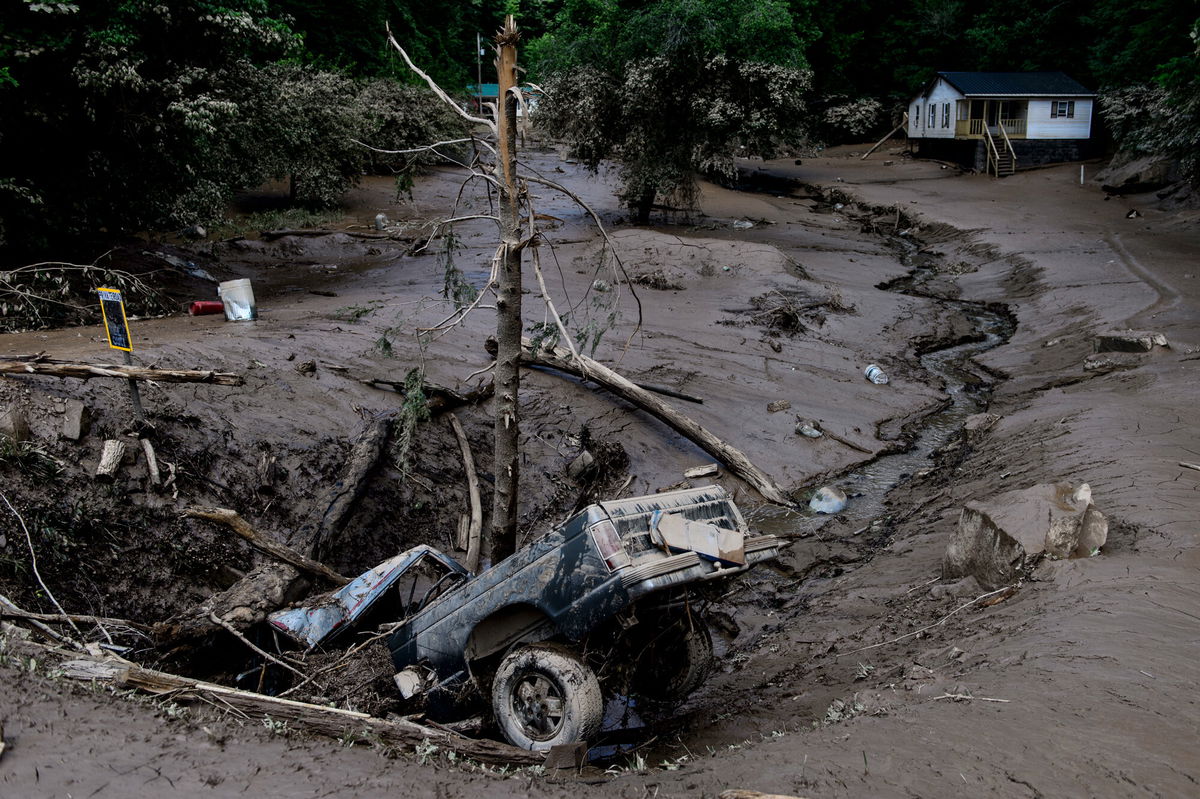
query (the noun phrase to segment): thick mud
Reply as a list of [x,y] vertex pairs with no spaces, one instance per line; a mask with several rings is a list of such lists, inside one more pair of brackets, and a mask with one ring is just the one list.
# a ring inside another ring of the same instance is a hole
[[[931,795],[1188,794],[1196,785],[1193,658],[1196,474],[1172,464],[1195,459],[1200,443],[1183,420],[1194,397],[1197,306],[1192,222],[1142,206],[1146,229],[1120,228],[1124,211],[1049,169],[995,182],[908,160],[866,161],[840,152],[811,162],[759,165],[779,182],[766,194],[706,187],[703,217],[628,228],[607,184],[546,153],[529,155],[530,166],[569,183],[609,223],[627,275],[609,272],[584,212],[546,193],[537,203],[555,221],[541,259],[558,306],[578,325],[611,319],[595,354],[634,379],[702,397],[704,404],[680,406],[803,498],[820,484],[841,484],[851,496],[846,512],[829,518],[775,511],[723,474],[756,527],[794,539],[777,565],[754,570],[714,608],[721,668],[671,722],[635,737],[638,748],[579,776],[526,773],[511,781],[440,752],[399,753],[329,742],[209,711],[118,699],[58,680],[11,646],[4,651],[2,792],[20,796],[129,795],[152,781],[167,795],[319,795],[372,792],[403,782],[414,795],[715,794],[728,787],[801,795]],[[123,385],[28,377],[0,380],[0,399],[27,409],[31,444],[0,457],[11,513],[0,525],[0,592],[32,610],[54,610],[32,571],[18,513],[28,524],[42,580],[69,610],[157,622],[187,610],[252,567],[258,557],[222,530],[178,515],[187,504],[223,504],[283,541],[321,512],[320,489],[337,478],[356,433],[380,414],[402,415],[403,398],[388,387],[417,366],[440,385],[471,387],[486,364],[487,309],[421,343],[411,331],[444,321],[446,258],[419,246],[459,192],[448,171],[422,180],[411,203],[397,204],[387,183],[366,181],[333,236],[235,239],[192,248],[194,260],[218,279],[251,277],[261,317],[251,324],[182,317],[134,321],[135,358],[154,365],[217,368],[246,374],[245,388],[154,386],[144,392],[171,485],[153,490],[138,459],[112,484],[91,479],[101,442],[129,429]],[[588,492],[640,494],[684,483],[683,470],[711,459],[663,426],[590,386],[533,370],[524,379],[522,520],[529,532],[566,514]],[[940,554],[963,501],[1050,479],[1088,480],[1114,527],[1101,557],[1050,565],[1005,602],[975,603],[979,588],[939,581]],[[432,419],[395,447],[327,559],[336,569],[353,574],[416,542],[452,549],[467,493],[457,446],[446,422]],[[1097,374],[1081,368],[1097,328],[1130,324],[1163,330],[1174,346],[1121,371]],[[0,336],[0,353],[103,360],[99,329],[79,328]],[[386,664],[361,663],[323,698],[386,713]],[[219,638],[174,668],[230,681],[246,661],[240,643]],[[477,286],[485,279],[494,232],[476,221],[461,226],[454,264]],[[459,410],[488,491],[488,405]],[[585,448],[609,453],[601,485],[574,482],[565,467]],[[90,408],[90,429],[78,443],[60,438],[63,402],[76,398]],[[126,657],[157,665],[157,652],[133,630],[107,630]],[[1004,417],[981,442],[957,434],[965,416],[987,409]],[[391,238],[371,238],[370,223],[379,212],[396,221]],[[862,377],[866,364],[879,363],[892,379],[880,387]],[[812,440],[795,433],[799,421],[815,420],[828,435]],[[535,309],[540,288],[530,275],[526,309]]]

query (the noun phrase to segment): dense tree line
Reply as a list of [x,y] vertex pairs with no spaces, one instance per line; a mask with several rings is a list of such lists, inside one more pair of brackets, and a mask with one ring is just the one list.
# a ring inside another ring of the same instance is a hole
[[1177,154],[1196,178],[1200,0],[913,0],[905,5],[867,0],[468,0],[351,0],[335,4],[310,0],[182,0],[168,4],[139,0],[0,0],[0,242],[35,249],[76,234],[178,226],[220,217],[232,192],[271,178],[291,178],[296,202],[328,206],[362,171],[380,166],[355,139],[394,147],[442,137],[453,123],[386,48],[385,25],[448,91],[466,96],[481,64],[486,83],[492,57],[477,50],[477,34],[487,40],[507,11],[519,17],[527,76],[555,90],[543,116],[550,128],[573,140],[589,163],[612,157],[622,163],[625,201],[641,216],[654,199],[687,202],[695,173],[728,171],[732,153],[765,154],[802,138],[832,142],[886,130],[898,110],[938,70],[1062,70],[1100,92],[1110,128],[1122,147]]

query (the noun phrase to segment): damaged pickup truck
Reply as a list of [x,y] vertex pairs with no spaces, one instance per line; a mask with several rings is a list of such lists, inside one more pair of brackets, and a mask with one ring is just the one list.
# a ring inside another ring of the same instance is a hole
[[405,699],[422,698],[431,712],[460,706],[471,697],[489,702],[501,733],[514,745],[535,750],[593,737],[600,729],[606,696],[633,698],[642,714],[669,711],[705,682],[713,662],[713,644],[703,613],[708,598],[727,589],[726,580],[777,554],[782,543],[773,536],[749,536],[745,519],[724,490],[716,486],[593,504],[477,577],[433,547],[418,546],[372,569],[320,602],[273,613],[269,624],[308,649],[325,646],[349,629],[390,621],[387,642],[396,671],[395,682]]

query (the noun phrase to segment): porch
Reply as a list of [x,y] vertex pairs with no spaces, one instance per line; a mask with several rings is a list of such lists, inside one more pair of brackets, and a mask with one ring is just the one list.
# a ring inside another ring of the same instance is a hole
[[1000,136],[1002,131],[1010,139],[1026,139],[1028,112],[1028,101],[999,100],[989,99],[979,100],[957,100],[957,108],[955,134],[955,138],[979,139],[985,137],[985,130],[993,136]]

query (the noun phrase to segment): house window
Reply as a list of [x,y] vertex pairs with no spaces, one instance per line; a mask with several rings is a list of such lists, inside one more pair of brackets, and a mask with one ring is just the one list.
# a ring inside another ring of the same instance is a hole
[[942,123],[943,128],[950,128],[950,105],[948,102],[943,104]]
[[930,104],[928,107],[929,111],[928,120],[928,124],[930,128],[936,128],[936,117],[937,109],[936,104]]
[[1074,118],[1075,101],[1052,101],[1051,108],[1051,118]]

